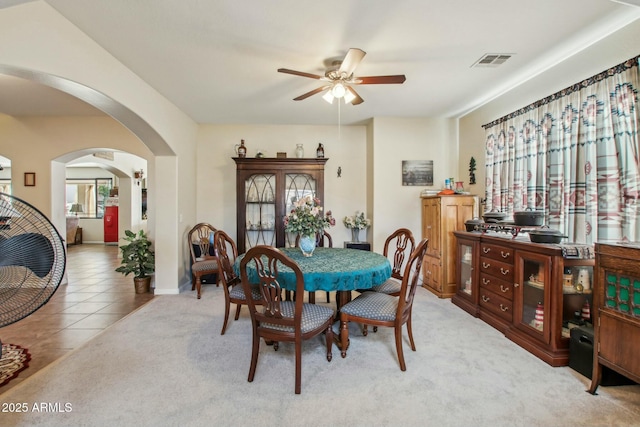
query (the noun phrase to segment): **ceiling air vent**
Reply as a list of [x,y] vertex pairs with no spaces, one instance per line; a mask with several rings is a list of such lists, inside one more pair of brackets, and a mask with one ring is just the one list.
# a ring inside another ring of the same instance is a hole
[[501,65],[514,54],[485,54],[477,61],[471,67],[497,67]]
[[108,151],[99,151],[101,152],[97,152],[93,153],[94,158],[95,157],[113,161],[114,159],[114,152]]

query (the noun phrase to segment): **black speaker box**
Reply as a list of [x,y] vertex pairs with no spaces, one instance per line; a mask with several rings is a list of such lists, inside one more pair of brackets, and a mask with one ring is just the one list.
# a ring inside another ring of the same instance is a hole
[[[594,332],[593,327],[585,326],[571,328],[570,335],[570,345],[569,366],[586,377],[592,379],[594,343]],[[635,384],[635,382],[605,366],[601,366],[602,372],[600,386],[610,386]]]

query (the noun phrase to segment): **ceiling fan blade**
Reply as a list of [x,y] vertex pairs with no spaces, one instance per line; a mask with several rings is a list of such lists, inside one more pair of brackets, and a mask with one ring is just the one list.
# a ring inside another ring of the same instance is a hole
[[326,85],[315,89],[297,97],[293,100],[298,101],[303,100],[311,96],[321,92],[331,87],[330,85]]
[[351,102],[352,105],[357,105],[363,103],[364,101],[354,89],[350,86],[346,86],[346,89],[355,97]]
[[359,77],[355,80],[360,81],[356,84],[400,84],[404,83],[406,79],[405,75],[391,75],[387,76],[379,76]]
[[318,75],[309,73],[292,70],[284,68],[279,68],[277,71],[279,72],[305,77],[316,79],[321,79],[323,76]]
[[362,60],[366,54],[363,50],[355,48],[351,48],[347,53],[338,71],[342,76],[343,74],[347,77],[351,76],[354,72],[356,68]]

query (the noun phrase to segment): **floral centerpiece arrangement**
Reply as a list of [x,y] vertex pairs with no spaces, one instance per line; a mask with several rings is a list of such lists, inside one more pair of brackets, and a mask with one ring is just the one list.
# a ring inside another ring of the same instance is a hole
[[300,246],[306,256],[304,245],[310,245],[309,240],[313,241],[313,247],[308,256],[312,253],[315,248],[316,234],[324,231],[324,229],[335,225],[335,221],[330,210],[324,213],[319,199],[310,196],[306,196],[295,202],[291,211],[284,219],[285,231],[298,234],[300,237]]
[[359,212],[357,210],[355,216],[345,216],[343,220],[343,224],[344,224],[346,228],[353,229],[359,229],[359,230],[368,228],[371,224],[371,220],[365,217],[364,212]]
[[366,218],[364,212],[355,211],[357,213],[353,216],[344,216],[343,223],[347,229],[351,229],[352,233],[352,241],[357,242],[359,241],[359,231],[368,228],[371,224],[371,220],[368,218]]

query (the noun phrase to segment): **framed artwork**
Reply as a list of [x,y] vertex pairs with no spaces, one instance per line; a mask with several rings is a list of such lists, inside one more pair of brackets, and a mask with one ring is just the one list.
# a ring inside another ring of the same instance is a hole
[[433,186],[433,160],[402,160],[402,186]]
[[24,175],[24,186],[35,186],[36,184],[36,174],[33,172],[25,172]]

